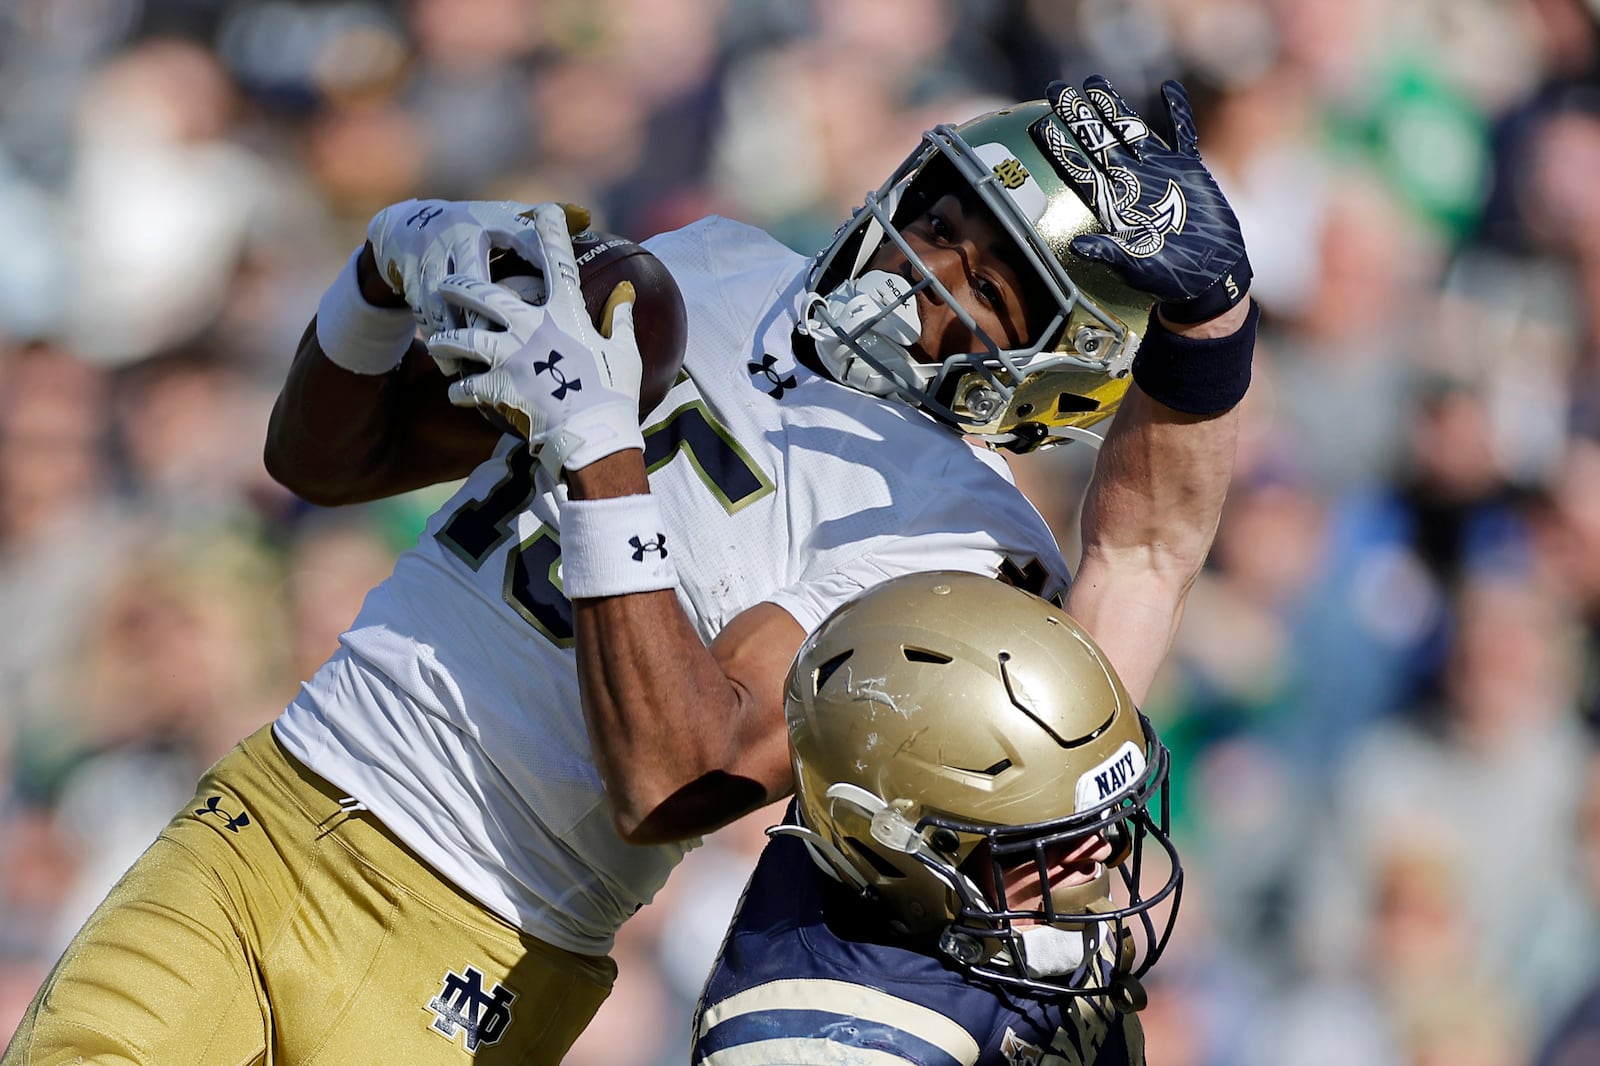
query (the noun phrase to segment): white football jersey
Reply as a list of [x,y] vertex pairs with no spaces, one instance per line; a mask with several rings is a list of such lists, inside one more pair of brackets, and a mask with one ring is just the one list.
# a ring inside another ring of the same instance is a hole
[[[370,593],[340,652],[309,681],[276,724],[279,737],[298,758],[364,804],[393,832],[461,889],[532,935],[577,952],[604,954],[621,922],[650,899],[691,844],[642,847],[624,843],[613,829],[581,712],[568,601],[561,591],[558,489],[520,441],[509,436],[430,520],[417,545],[399,557],[393,575]],[[646,459],[680,580],[679,601],[707,642],[738,613],[766,600],[783,607],[808,630],[858,591],[901,573],[942,568],[1039,576],[1045,596],[1063,590],[1067,570],[1047,526],[1012,482],[1004,461],[908,406],[843,387],[797,364],[792,342],[806,261],[761,231],[713,217],[645,243],[673,272],[686,300],[689,327],[685,372],[645,423]]]

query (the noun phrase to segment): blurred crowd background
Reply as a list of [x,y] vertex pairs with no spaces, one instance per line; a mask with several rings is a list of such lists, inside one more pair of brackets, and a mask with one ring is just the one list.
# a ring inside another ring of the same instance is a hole
[[[1149,711],[1176,755],[1174,813],[1189,879],[1179,936],[1153,977],[1145,1025],[1155,1066],[1575,1066],[1600,1062],[1600,171],[1600,0],[0,0],[0,1042],[81,919],[190,792],[201,769],[289,700],[447,489],[335,512],[304,506],[268,481],[259,460],[266,416],[303,326],[375,209],[410,196],[581,200],[603,227],[639,239],[712,211],[750,222],[809,254],[932,125],[1042,94],[1049,79],[1106,72],[1136,106],[1150,107],[1161,78],[1182,76],[1194,97],[1203,152],[1244,223],[1264,316],[1238,471],[1213,553]],[[712,836],[618,941],[619,987],[569,1061],[615,1066],[684,1062],[689,1012],[771,811]],[[1078,445],[1017,461],[1018,476],[1075,555],[1075,507],[1093,453]]]

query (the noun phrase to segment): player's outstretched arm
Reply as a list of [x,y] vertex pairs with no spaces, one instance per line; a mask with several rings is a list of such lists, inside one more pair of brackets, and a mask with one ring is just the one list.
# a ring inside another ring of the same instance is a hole
[[[1234,467],[1239,421],[1237,407],[1215,414],[1188,414],[1154,400],[1136,383],[1130,388],[1105,438],[1084,501],[1081,519],[1082,556],[1065,607],[1102,645],[1135,701],[1142,703],[1168,652],[1188,594],[1210,550]],[[1178,335],[1206,341],[1205,333],[1221,331],[1221,340],[1236,339],[1250,327],[1243,325],[1246,304],[1219,318],[1184,331]]]
[[1143,700],[1170,646],[1183,604],[1211,546],[1233,469],[1239,421],[1237,407],[1249,385],[1257,314],[1248,296],[1251,270],[1236,215],[1200,157],[1194,120],[1183,86],[1172,80],[1161,86],[1168,134],[1160,134],[1128,105],[1104,77],[1094,76],[1079,89],[1057,81],[1048,91],[1054,108],[1076,139],[1049,147],[1105,229],[1073,239],[1074,251],[1110,265],[1130,283],[1158,297],[1156,310],[1133,365],[1134,382],[1110,427],[1086,495],[1082,518],[1083,557],[1067,601],[1068,610],[1100,641],[1135,700]]

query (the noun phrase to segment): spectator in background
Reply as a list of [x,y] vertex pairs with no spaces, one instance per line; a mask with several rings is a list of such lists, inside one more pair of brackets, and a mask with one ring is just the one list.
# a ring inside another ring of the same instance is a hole
[[1570,198],[1560,195],[1549,201],[1553,181],[1577,193],[1581,181],[1565,161],[1543,155],[1540,143],[1552,123],[1559,126],[1566,116],[1593,114],[1600,108],[1600,17],[1588,0],[1518,0],[1516,6],[1529,48],[1539,62],[1532,83],[1494,119],[1490,140],[1491,182],[1480,211],[1475,240],[1480,246],[1523,258],[1533,258],[1565,242]]
[[1572,266],[1577,294],[1583,309],[1583,342],[1573,363],[1571,390],[1572,420],[1581,430],[1592,433],[1600,418],[1600,301],[1600,194],[1582,177],[1600,162],[1600,101],[1590,106],[1586,98],[1584,107],[1574,106],[1546,118],[1531,135],[1530,153],[1536,157],[1530,180],[1536,186],[1531,192],[1530,221],[1547,246],[1562,255]]
[[61,916],[61,902],[72,890],[79,876],[81,858],[59,827],[53,807],[42,797],[36,801],[10,801],[0,811],[0,911],[0,1032],[10,1033],[19,1022],[60,947],[56,926]]
[[[75,739],[67,687],[73,674],[75,637],[93,617],[101,590],[132,545],[110,460],[111,388],[107,373],[60,346],[37,342],[0,350],[0,617],[6,618],[7,638],[0,642],[0,756],[22,757],[22,766],[50,767],[67,756]],[[40,783],[25,771],[12,778],[13,788],[25,791]]]
[[1535,510],[1532,528],[1536,546],[1535,562],[1540,566],[1547,585],[1573,613],[1583,632],[1582,656],[1579,662],[1579,704],[1591,738],[1600,738],[1600,442],[1582,433],[1571,436],[1560,466]]
[[[526,82],[535,57],[551,30],[544,0],[492,0],[462,5],[451,0],[416,0],[403,8],[414,49],[414,66],[396,102],[418,126],[415,132],[417,160],[410,181],[396,189],[427,187],[440,196],[464,198],[538,158],[535,139],[526,135]],[[578,91],[567,102],[572,109],[584,110],[584,93]],[[595,129],[594,136],[605,143],[608,130]]]
[[1358,897],[1359,924],[1347,930],[1343,964],[1319,956],[1310,960],[1309,973],[1266,998],[1265,1022],[1248,1037],[1251,1047],[1241,1060],[1254,1066],[1315,1066],[1331,1062],[1360,1062],[1369,1066],[1516,1066],[1523,1041],[1521,1004],[1511,1003],[1476,951],[1474,918],[1458,893],[1464,856],[1428,832],[1431,823],[1425,812],[1421,821],[1401,818],[1387,826],[1368,882],[1342,881],[1340,888]]
[[[1485,394],[1469,382],[1439,378],[1423,383],[1415,392],[1406,432],[1407,451],[1392,478],[1388,497],[1371,503],[1379,514],[1366,517],[1376,530],[1386,528],[1417,565],[1435,592],[1449,594],[1474,576],[1494,572],[1515,572],[1528,567],[1527,495],[1506,468]],[[1431,630],[1425,628],[1416,644],[1424,653],[1421,662],[1410,665],[1414,680],[1400,695],[1411,700],[1432,695],[1441,657],[1427,654],[1428,645],[1437,645],[1450,627],[1450,611],[1436,609]]]
[[[1531,565],[1526,495],[1506,471],[1483,392],[1467,382],[1436,378],[1416,387],[1404,431],[1406,450],[1390,460],[1388,478],[1361,482],[1345,492],[1322,492],[1290,455],[1262,467],[1262,485],[1242,484],[1237,517],[1262,521],[1259,537],[1275,537],[1281,549],[1262,553],[1249,537],[1224,536],[1217,556],[1224,587],[1272,606],[1266,631],[1239,646],[1214,636],[1195,663],[1201,683],[1213,671],[1206,660],[1235,665],[1232,674],[1265,695],[1268,714],[1253,727],[1291,762],[1293,776],[1315,799],[1338,772],[1343,757],[1368,729],[1436,692],[1455,621],[1451,602],[1460,583],[1481,574]],[[1205,707],[1203,686],[1194,694]]]
[[203,330],[223,298],[251,226],[266,201],[264,168],[254,154],[228,137],[236,101],[233,86],[212,52],[188,40],[158,39],[138,43],[101,68],[86,87],[78,110],[74,168],[67,192],[74,241],[73,299],[62,308],[74,346],[91,358],[113,364],[139,359],[188,341]]
[[397,552],[409,538],[386,522],[380,512],[359,509],[317,513],[294,525],[286,552],[288,633],[291,663],[287,673],[296,678],[308,676],[337,649],[339,638],[359,612],[364,597],[391,569]]
[[135,510],[155,529],[186,529],[248,524],[257,506],[278,492],[261,468],[258,444],[239,431],[239,427],[261,425],[270,409],[268,397],[244,376],[243,368],[225,359],[215,346],[194,345],[145,358],[117,372],[113,410],[121,444],[119,459]]
[[1393,457],[1405,447],[1405,423],[1420,358],[1430,352],[1428,316],[1418,312],[1428,304],[1427,288],[1438,269],[1437,247],[1370,171],[1329,165],[1323,174],[1331,181],[1324,197],[1310,204],[1318,219],[1309,285],[1294,307],[1283,307],[1264,340],[1271,352],[1279,424],[1295,443],[1294,454],[1321,491],[1336,497],[1371,486],[1388,474]]
[[[1589,753],[1576,711],[1576,642],[1560,600],[1521,569],[1469,574],[1452,595],[1454,624],[1439,700],[1409,708],[1406,716],[1367,729],[1342,767],[1328,815],[1331,819],[1302,873],[1308,932],[1319,934],[1304,945],[1306,959],[1350,973],[1382,972],[1382,953],[1356,950],[1365,888],[1380,887],[1383,868],[1407,847],[1429,848],[1443,864],[1440,875],[1467,931],[1460,958],[1440,964],[1439,971],[1466,971],[1493,982],[1495,974],[1516,972],[1517,980],[1499,992],[1515,1026],[1532,1025],[1540,1008],[1573,1000],[1577,975],[1561,957],[1575,930],[1552,922],[1553,915],[1583,913],[1571,894],[1582,892],[1574,845]],[[1494,862],[1482,861],[1483,841],[1494,841]]]
[[278,562],[236,529],[223,524],[199,522],[181,531],[168,531],[109,576],[94,619],[83,630],[74,650],[75,680],[70,702],[83,723],[82,753],[55,785],[56,827],[81,864],[71,889],[61,900],[53,931],[57,953],[176,808],[193,793],[193,781],[243,734],[269,720],[292,691],[284,653],[287,632]]
[[1577,990],[1574,998],[1559,996],[1542,1005],[1539,1047],[1533,1066],[1584,1066],[1600,1057],[1600,963],[1600,921],[1595,904],[1600,903],[1600,753],[1591,749],[1575,836],[1577,848],[1577,878],[1589,906],[1576,911],[1557,911],[1557,929],[1569,932],[1567,942],[1547,957],[1551,965],[1563,966],[1578,977],[1565,987]]

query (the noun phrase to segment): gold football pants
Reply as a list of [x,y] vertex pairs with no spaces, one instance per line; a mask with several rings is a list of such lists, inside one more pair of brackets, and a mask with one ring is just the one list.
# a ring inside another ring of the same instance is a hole
[[194,802],[176,816],[85,924],[34,999],[0,1066],[70,1063],[194,1066],[403,1064],[555,1064],[609,994],[616,967],[609,958],[575,955],[522,933],[462,895],[370,817],[341,807],[339,791],[298,763],[279,746],[267,727],[252,735],[202,777]]

